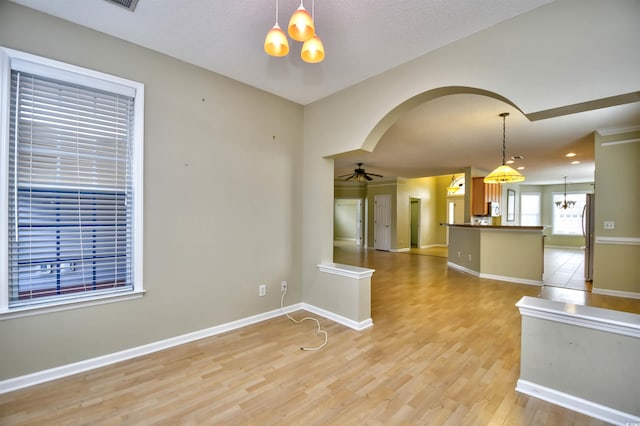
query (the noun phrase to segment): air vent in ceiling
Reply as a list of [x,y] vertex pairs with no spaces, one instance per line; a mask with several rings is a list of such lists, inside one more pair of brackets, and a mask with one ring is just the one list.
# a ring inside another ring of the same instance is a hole
[[133,12],[137,4],[138,0],[104,0],[106,1],[113,4],[127,9],[132,12]]

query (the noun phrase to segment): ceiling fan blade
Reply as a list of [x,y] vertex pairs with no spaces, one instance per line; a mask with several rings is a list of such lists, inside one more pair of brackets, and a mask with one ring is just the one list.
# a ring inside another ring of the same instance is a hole
[[368,181],[372,181],[374,179],[367,174],[364,174],[365,179]]
[[382,178],[384,176],[377,174],[371,173],[367,173],[368,175]]
[[347,174],[338,176],[338,178],[342,178],[351,176],[352,178],[354,174],[352,173]]
[[351,175],[347,178],[343,180],[347,181],[357,176],[355,173]]

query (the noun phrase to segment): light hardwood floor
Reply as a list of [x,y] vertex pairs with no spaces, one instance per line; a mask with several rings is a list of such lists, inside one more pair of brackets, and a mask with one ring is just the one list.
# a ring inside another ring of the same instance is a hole
[[[334,261],[375,268],[371,303],[374,327],[358,332],[321,318],[320,322],[329,335],[329,345],[317,352],[302,352],[299,347],[322,343],[310,321],[298,326],[283,317],[104,368],[0,396],[0,425],[56,424],[145,425],[151,424],[358,425],[461,425],[598,425],[604,423],[513,391],[519,373],[520,317],[515,304],[523,295],[536,296],[540,288],[476,278],[446,267],[446,258],[362,250],[352,247],[337,247]],[[598,299],[599,304],[640,313],[640,302],[604,297]]]

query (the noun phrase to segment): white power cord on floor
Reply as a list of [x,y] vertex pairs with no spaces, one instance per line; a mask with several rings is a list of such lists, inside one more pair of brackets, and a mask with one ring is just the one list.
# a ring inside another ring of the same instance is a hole
[[291,317],[284,309],[284,297],[287,291],[285,286],[281,292],[281,309],[288,319],[297,324],[300,324],[306,320],[311,320],[316,322],[317,326],[317,330],[316,334],[319,335],[324,334],[324,343],[317,347],[312,348],[304,347],[300,347],[301,350],[306,351],[316,351],[323,348],[327,344],[328,340],[328,335],[326,331],[322,330],[319,322],[316,318],[310,317],[305,317],[300,320],[297,320]]

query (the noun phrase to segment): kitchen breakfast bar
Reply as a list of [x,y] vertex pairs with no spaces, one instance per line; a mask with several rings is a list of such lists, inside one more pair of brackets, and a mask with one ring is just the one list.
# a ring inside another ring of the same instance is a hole
[[448,266],[475,275],[479,277],[532,285],[542,285],[544,258],[544,247],[543,226],[506,226],[455,224],[445,224],[449,227]]

